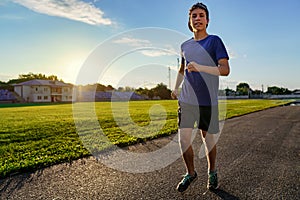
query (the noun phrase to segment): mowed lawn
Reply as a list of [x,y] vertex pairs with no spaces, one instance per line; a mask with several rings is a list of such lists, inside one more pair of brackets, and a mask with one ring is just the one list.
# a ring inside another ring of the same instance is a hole
[[[107,148],[112,144],[120,146],[124,146],[151,139],[172,134],[177,132],[177,111],[178,105],[176,100],[166,100],[164,101],[142,101],[120,102],[113,103],[109,102],[96,102],[95,104],[87,103],[43,105],[45,104],[29,105],[0,105],[0,177],[4,177],[10,174],[17,172],[29,171],[59,163],[69,161],[86,156],[90,155],[93,150],[90,146],[86,149],[89,140],[93,144],[98,143],[97,150]],[[288,103],[286,100],[222,100],[220,103],[223,117],[229,118],[272,107]],[[92,126],[96,122],[101,128],[101,133],[108,137],[102,138],[101,137],[94,139],[96,134],[89,138],[91,132],[99,132],[99,128]],[[92,115],[85,113],[87,107],[92,108],[96,118],[94,120]],[[76,109],[74,114],[73,105]]]

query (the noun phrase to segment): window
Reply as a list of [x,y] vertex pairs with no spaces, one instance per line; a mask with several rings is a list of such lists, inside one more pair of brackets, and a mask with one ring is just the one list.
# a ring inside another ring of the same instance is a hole
[[44,100],[48,100],[48,96],[44,96]]
[[44,91],[47,92],[48,90],[48,88],[44,88]]
[[40,100],[43,98],[41,96],[37,96],[37,99]]

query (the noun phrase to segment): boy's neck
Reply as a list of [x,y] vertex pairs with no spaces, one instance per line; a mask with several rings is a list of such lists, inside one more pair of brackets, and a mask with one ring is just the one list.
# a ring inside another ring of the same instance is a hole
[[207,30],[203,31],[194,32],[194,40],[201,40],[207,37],[208,35],[209,34],[205,31]]

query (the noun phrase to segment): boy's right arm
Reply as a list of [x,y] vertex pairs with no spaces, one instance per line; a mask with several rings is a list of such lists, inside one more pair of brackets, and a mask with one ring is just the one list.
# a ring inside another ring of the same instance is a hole
[[178,72],[175,85],[174,89],[171,94],[171,97],[174,99],[176,99],[178,95],[179,92],[178,91],[179,87],[181,84],[183,80],[184,74],[185,65],[185,61],[183,57],[181,59],[181,63],[180,68]]

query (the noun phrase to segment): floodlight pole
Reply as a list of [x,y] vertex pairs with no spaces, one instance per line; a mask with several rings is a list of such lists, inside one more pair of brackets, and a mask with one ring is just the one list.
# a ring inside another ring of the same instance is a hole
[[169,65],[168,69],[168,73],[169,83],[169,87],[171,90],[171,69]]

